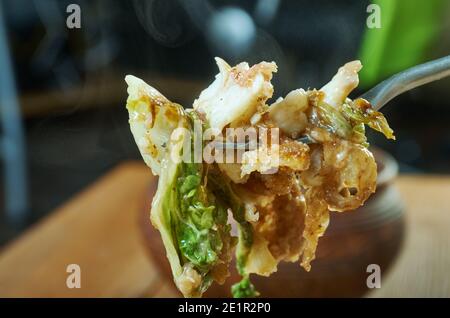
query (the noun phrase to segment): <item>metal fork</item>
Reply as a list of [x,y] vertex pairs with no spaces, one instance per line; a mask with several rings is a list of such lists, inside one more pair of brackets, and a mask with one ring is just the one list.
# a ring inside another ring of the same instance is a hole
[[450,75],[450,55],[445,57],[444,57],[421,64],[408,69],[392,76],[374,87],[359,97],[370,102],[372,106],[375,110],[379,110],[391,100],[397,96],[405,92],[434,81],[439,80]]

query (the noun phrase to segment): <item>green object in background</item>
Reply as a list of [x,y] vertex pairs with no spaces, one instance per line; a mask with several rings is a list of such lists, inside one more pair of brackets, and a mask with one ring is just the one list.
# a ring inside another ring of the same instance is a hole
[[427,55],[438,36],[441,28],[443,15],[449,2],[445,0],[376,0],[371,3],[379,5],[381,10],[381,28],[366,29],[360,53],[360,58],[364,66],[360,74],[361,88],[367,88],[393,74],[432,58]]

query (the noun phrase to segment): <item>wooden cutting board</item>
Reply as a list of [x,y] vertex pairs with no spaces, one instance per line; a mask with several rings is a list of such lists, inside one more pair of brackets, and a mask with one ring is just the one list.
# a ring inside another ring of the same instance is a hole
[[[140,220],[143,204],[152,176],[149,169],[140,163],[130,162],[121,165],[68,202],[0,251],[0,297],[173,297],[178,295],[171,282],[164,279],[149,256],[144,243]],[[396,183],[407,206],[407,234],[402,252],[389,273],[383,274],[381,288],[368,295],[376,297],[428,297],[450,297],[450,218],[450,177],[413,175],[399,177]],[[66,271],[68,264],[79,264],[81,271],[81,288],[68,289],[66,282],[69,275]]]

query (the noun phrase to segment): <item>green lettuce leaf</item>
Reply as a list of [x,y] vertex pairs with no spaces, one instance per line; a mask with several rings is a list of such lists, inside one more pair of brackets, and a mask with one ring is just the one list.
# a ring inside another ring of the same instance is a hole
[[232,294],[234,298],[253,298],[259,296],[259,294],[256,290],[254,286],[250,281],[249,277],[244,277],[240,282],[233,285],[232,288]]
[[342,138],[361,144],[367,147],[368,145],[365,133],[365,125],[366,125],[375,130],[382,133],[389,139],[395,139],[393,131],[389,126],[386,119],[383,114],[374,110],[370,105],[370,104],[360,99],[353,101],[348,99],[341,107],[336,108],[322,101],[317,104],[316,112],[319,125]]
[[358,99],[352,102],[350,101],[345,102],[342,106],[342,112],[347,119],[357,124],[364,124],[375,130],[384,134],[386,138],[395,140],[395,136],[386,119],[382,113],[375,110],[370,106],[370,104],[362,99]]
[[[227,223],[227,207],[220,204],[205,183],[206,173],[203,168],[203,163],[194,163],[192,158],[191,162],[177,162],[168,156],[162,161],[161,174],[159,179],[158,190],[152,208],[152,221],[160,231],[175,280],[181,275],[185,264],[190,264],[202,278],[202,285],[190,296],[200,296],[209,286],[213,280],[210,273],[214,266],[221,262],[220,258],[224,246],[223,239],[232,238],[230,233],[231,227]],[[183,139],[175,145],[169,142],[170,153],[178,153],[181,159]],[[190,153],[193,157],[193,148]]]
[[215,172],[218,170],[212,170],[208,175],[209,186],[218,199],[219,198],[223,205],[231,208],[234,220],[237,222],[238,234],[238,242],[236,250],[236,265],[238,272],[243,278],[243,280],[232,288],[232,293],[234,297],[240,297],[237,295],[243,295],[247,289],[251,286],[253,290],[252,296],[248,292],[248,297],[253,297],[257,296],[257,292],[251,284],[248,275],[245,270],[245,266],[251,249],[253,244],[253,228],[250,222],[246,221],[245,216],[245,207],[242,201],[234,192],[230,184],[230,181],[225,178],[219,173]]
[[191,263],[200,271],[206,273],[218,260],[223,246],[219,230],[226,225],[226,218],[223,217],[224,207],[217,207],[214,203],[214,198],[207,191],[209,190],[202,184],[202,164],[198,163],[182,163],[180,174],[177,180],[177,186],[180,208],[180,215],[177,217],[176,230],[178,245],[181,253],[184,258]]

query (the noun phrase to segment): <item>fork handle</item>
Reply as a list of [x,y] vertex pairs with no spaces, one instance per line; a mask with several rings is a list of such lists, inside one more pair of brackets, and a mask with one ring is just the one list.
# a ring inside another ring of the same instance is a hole
[[377,110],[381,109],[384,105],[397,96],[405,92],[413,89],[419,86],[450,76],[450,55],[407,69],[387,79],[360,96],[370,102],[373,108]]

